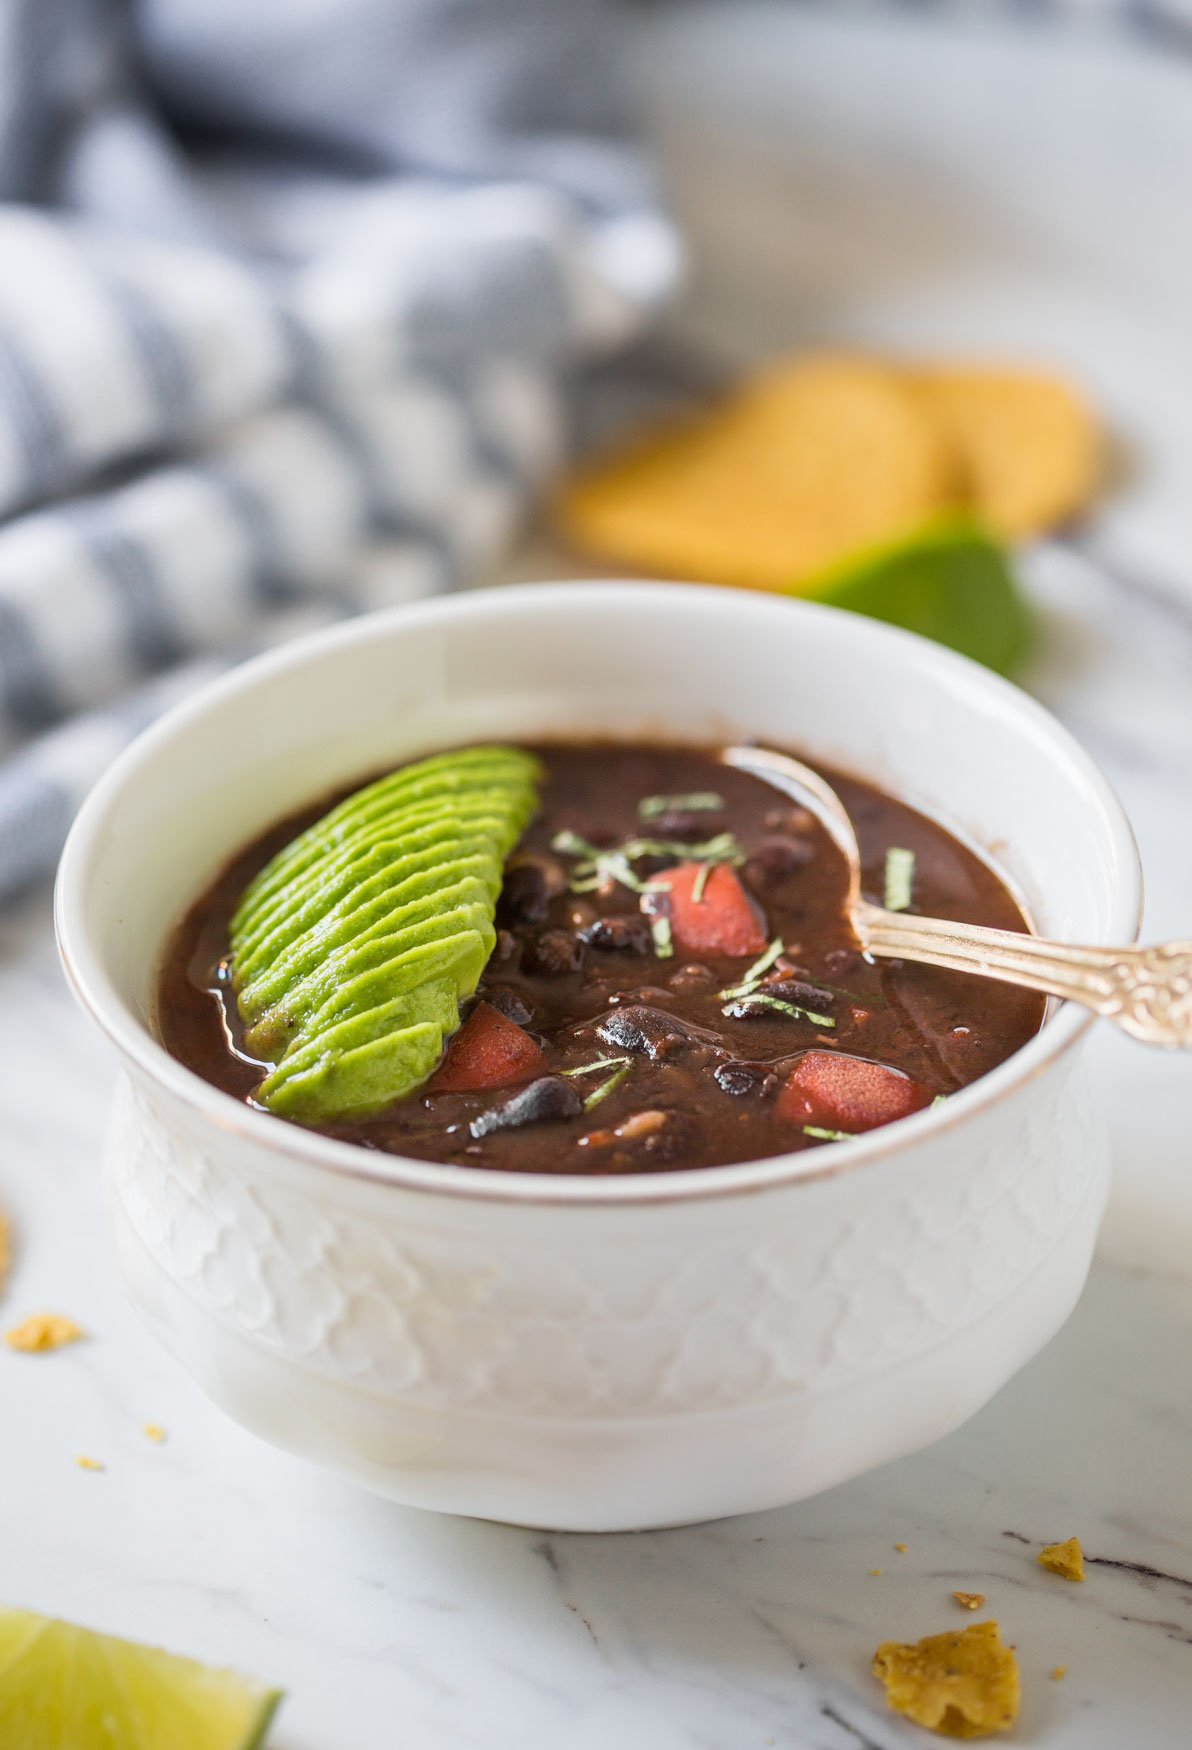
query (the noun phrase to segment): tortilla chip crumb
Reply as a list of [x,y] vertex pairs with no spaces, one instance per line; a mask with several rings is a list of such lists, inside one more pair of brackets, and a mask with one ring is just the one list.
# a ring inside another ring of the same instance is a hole
[[163,1444],[167,1437],[164,1428],[155,1423],[145,1423],[142,1429],[144,1436],[155,1444]]
[[103,1462],[88,1456],[79,1456],[76,1460],[77,1466],[83,1470],[93,1472],[102,1472],[106,1468]]
[[1009,1730],[1016,1721],[1020,1700],[1019,1670],[1014,1652],[1002,1642],[998,1623],[991,1621],[925,1638],[914,1644],[882,1643],[874,1657],[872,1672],[885,1686],[888,1706],[914,1723],[948,1738],[973,1739]]
[[964,1608],[975,1611],[983,1607],[986,1602],[986,1595],[961,1591],[954,1591],[952,1595],[955,1601]]
[[873,1568],[868,1571],[871,1578],[872,1577],[881,1577],[883,1570],[879,1568]]
[[894,1549],[901,1554],[907,1553],[909,1546],[904,1542],[899,1542],[894,1544]]
[[1081,1582],[1085,1580],[1084,1560],[1082,1548],[1078,1539],[1074,1537],[1063,1542],[1046,1546],[1039,1553],[1037,1559],[1040,1565],[1068,1581]]
[[1050,1677],[1053,1681],[1061,1681],[1067,1676],[1067,1668],[1063,1665],[1058,1665],[1051,1670]]
[[5,1342],[13,1350],[28,1353],[40,1353],[52,1351],[83,1338],[85,1334],[82,1328],[65,1316],[51,1313],[39,1313],[26,1318],[22,1323],[5,1333]]
[[9,1270],[11,1261],[11,1233],[10,1226],[6,1217],[0,1212],[0,1287],[2,1287]]

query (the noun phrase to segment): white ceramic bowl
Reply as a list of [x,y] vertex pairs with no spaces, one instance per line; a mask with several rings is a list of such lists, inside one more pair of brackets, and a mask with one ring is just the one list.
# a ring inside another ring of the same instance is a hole
[[151,1031],[154,973],[169,927],[226,857],[267,823],[356,776],[462,739],[553,734],[718,739],[745,734],[806,750],[893,788],[994,853],[1047,933],[1099,944],[1134,938],[1140,889],[1136,849],[1120,806],[1085,754],[1042,709],[1009,685],[936,646],[841,612],[734,592],[652,585],[569,584],[477,594],[361,619],[249,664],[165,718],[119,760],[83,808],[62,860],[57,909],[63,959],[81,1003],[117,1046],[126,1072],[107,1157],[113,1210],[126,1282],[144,1316],[215,1401],[259,1435],[411,1504],[556,1528],[615,1529],[678,1523],[786,1504],[935,1440],[973,1412],[1059,1328],[1083,1285],[1107,1183],[1106,1139],[1078,1061],[1088,1018],[1069,1006],[1007,1063],[939,1108],[842,1146],[744,1165],[610,1180],[487,1173],[370,1154],[245,1109],[169,1058]]

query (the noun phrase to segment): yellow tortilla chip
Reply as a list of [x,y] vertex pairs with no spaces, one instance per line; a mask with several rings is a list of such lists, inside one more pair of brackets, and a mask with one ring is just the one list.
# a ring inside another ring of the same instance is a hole
[[989,1621],[925,1638],[914,1644],[883,1643],[874,1655],[873,1673],[885,1686],[888,1706],[913,1722],[946,1737],[971,1740],[1009,1730],[1016,1722],[1020,1701],[1020,1680],[1015,1652],[1002,1642],[997,1622]]
[[562,531],[574,545],[625,568],[659,575],[763,589],[783,589],[815,575],[850,553],[915,528],[957,502],[957,471],[949,442],[924,398],[897,370],[874,360],[814,353],[768,367],[715,408],[668,425],[579,471],[563,488],[555,506]]
[[1084,1560],[1082,1546],[1077,1538],[1073,1537],[1063,1542],[1045,1546],[1037,1556],[1038,1563],[1049,1571],[1069,1581],[1082,1583],[1085,1579]]
[[1088,405],[1061,379],[1038,372],[956,365],[920,368],[909,374],[943,429],[961,470],[961,488],[968,505],[994,532],[1009,540],[1033,535],[1067,521],[1094,500],[1103,470],[1103,447],[1100,429]]
[[8,1347],[19,1352],[32,1353],[49,1352],[81,1339],[85,1334],[81,1327],[65,1316],[51,1313],[39,1313],[28,1317],[18,1325],[5,1333],[5,1341]]

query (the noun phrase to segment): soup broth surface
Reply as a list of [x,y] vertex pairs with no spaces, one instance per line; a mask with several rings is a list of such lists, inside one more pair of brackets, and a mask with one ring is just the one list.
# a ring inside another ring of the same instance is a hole
[[[547,1174],[616,1174],[711,1166],[824,1147],[945,1098],[990,1071],[1029,1040],[1044,1019],[1042,997],[970,976],[861,955],[844,914],[844,860],[818,821],[765,782],[722,765],[705,749],[681,746],[552,744],[534,748],[544,767],[541,808],[508,864],[497,916],[497,943],[438,1078],[373,1117],[320,1127],[361,1147],[443,1163]],[[268,1068],[245,1052],[229,960],[231,916],[248,882],[282,846],[339,800],[337,795],[271,827],[243,849],[191,907],[167,948],[157,992],[159,1033],[173,1056],[234,1098],[249,1103]],[[913,911],[1013,930],[1028,928],[1015,898],[991,868],[939,824],[865,782],[825,769],[854,822],[864,858],[866,896],[882,904],[888,879],[906,882]],[[451,1056],[469,1026],[518,1026],[538,1055],[509,1086],[451,1087]],[[632,886],[619,879],[608,855],[637,841],[659,845],[628,862]],[[506,1124],[510,1102],[541,1082],[543,1087]],[[604,857],[596,871],[573,847],[577,840]]]

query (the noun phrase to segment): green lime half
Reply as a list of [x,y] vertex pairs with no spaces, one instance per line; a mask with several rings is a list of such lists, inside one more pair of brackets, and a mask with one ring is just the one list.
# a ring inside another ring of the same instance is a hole
[[1031,619],[1004,550],[979,524],[961,516],[938,520],[900,540],[859,553],[800,585],[796,593],[908,629],[956,650],[1004,674],[1012,673],[1024,658],[1031,641]]
[[0,1607],[0,1745],[13,1750],[166,1750],[259,1750],[282,1693],[235,1673],[21,1610]]

